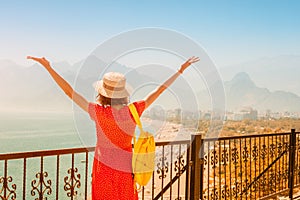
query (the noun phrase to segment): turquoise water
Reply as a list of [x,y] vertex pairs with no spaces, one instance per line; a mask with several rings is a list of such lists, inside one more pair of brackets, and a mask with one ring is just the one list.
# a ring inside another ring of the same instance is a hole
[[[0,113],[0,154],[11,152],[18,152],[42,150],[55,149],[79,147],[87,145],[93,145],[95,141],[95,133],[90,124],[84,122],[78,126],[78,120],[74,120],[73,114],[41,113],[35,114],[17,113]],[[82,132],[89,130],[88,136],[89,140],[88,144],[83,140],[87,138],[84,137]]]
[[[83,116],[82,122],[80,116],[76,117],[72,114],[44,113],[33,114],[25,113],[0,113],[0,154],[44,150],[48,150],[92,146],[95,142],[95,133],[92,122],[87,116]],[[66,190],[64,192],[65,178],[70,176],[67,170],[71,168],[71,155],[62,155],[60,158],[60,164],[59,171],[56,170],[56,156],[48,156],[44,158],[44,172],[49,173],[45,180],[51,180],[51,187],[52,191],[50,195],[45,195],[50,199],[55,199],[56,187],[56,175],[59,174],[59,199],[68,199]],[[9,186],[12,190],[12,183],[17,185],[16,193],[17,199],[22,198],[23,184],[23,159],[9,160],[7,174],[13,178]],[[27,170],[26,177],[26,199],[33,199],[37,197],[37,193],[32,196],[32,181],[37,180],[36,174],[40,171],[40,158],[32,158],[27,160],[26,166]],[[82,174],[80,178],[82,186],[76,189],[78,195],[75,199],[83,199],[84,191],[85,162],[85,154],[77,154],[75,158],[74,166],[78,169],[78,174]],[[93,153],[89,155],[88,183],[90,182],[90,178]],[[0,161],[0,177],[4,177],[4,161]],[[90,185],[88,185],[88,193],[90,193]]]
[[[89,118],[87,114],[75,114],[41,113],[37,114],[21,113],[0,113],[0,154],[33,151],[81,147],[90,146],[94,146],[95,142],[95,135],[94,124]],[[43,170],[48,173],[44,184],[49,185],[47,181],[52,180],[50,185],[52,192],[48,195],[44,195],[50,199],[55,199],[56,191],[56,185],[58,185],[59,197],[60,200],[70,199],[67,195],[67,191],[64,190],[65,180],[70,178],[68,171],[71,167],[71,155],[62,155],[60,158],[60,166],[58,172],[56,166],[56,156],[48,156],[44,158],[44,163]],[[17,185],[16,193],[17,199],[21,199],[23,195],[23,159],[9,160],[7,174],[13,178],[9,185],[10,189],[13,183]],[[26,160],[26,184],[25,193],[26,199],[36,199],[38,194],[32,195],[32,185],[34,180],[38,181],[36,175],[40,170],[40,158],[32,158]],[[79,170],[76,174],[80,174],[81,188],[74,188],[79,194],[73,199],[83,199],[84,194],[85,164],[85,154],[79,154],[75,156],[74,166]],[[88,181],[88,196],[90,195],[91,171],[93,156],[93,152],[89,156]],[[4,161],[0,161],[0,177],[4,177]],[[152,124],[156,125],[161,128],[161,122]],[[158,155],[161,155],[161,149],[157,148]],[[166,155],[171,156],[168,152],[168,147],[165,150]],[[177,146],[172,151],[178,152]],[[56,179],[57,173],[59,177],[58,184]],[[175,160],[177,155],[175,152],[174,158]],[[146,126],[146,129],[150,129],[151,127]]]

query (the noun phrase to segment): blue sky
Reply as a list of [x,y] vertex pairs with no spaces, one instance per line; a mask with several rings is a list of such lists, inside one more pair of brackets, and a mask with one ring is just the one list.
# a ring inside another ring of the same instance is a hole
[[170,29],[180,32],[190,37],[203,46],[217,65],[221,67],[267,56],[290,55],[300,55],[300,1],[285,0],[287,1],[272,0],[206,1],[145,0],[117,1],[94,1],[50,0],[46,1],[30,0],[23,1],[11,0],[0,0],[0,59],[8,59],[24,65],[33,64],[25,59],[26,55],[46,56],[53,61],[60,61],[65,60],[71,63],[77,62],[85,57],[104,41],[115,35],[128,30],[145,27],[158,27]]

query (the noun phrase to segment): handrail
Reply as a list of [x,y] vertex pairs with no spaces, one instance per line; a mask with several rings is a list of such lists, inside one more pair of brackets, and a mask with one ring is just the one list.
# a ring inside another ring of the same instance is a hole
[[[9,160],[15,159],[28,158],[45,156],[64,155],[62,154],[80,153],[91,152],[95,151],[95,147],[80,147],[78,148],[68,148],[60,149],[48,150],[32,151],[24,152],[8,153],[0,154],[0,160],[4,160],[11,159]],[[156,142],[156,146],[172,145],[181,144],[189,144],[190,140],[178,140],[174,141],[162,141]]]
[[[8,153],[0,154],[0,160],[11,159],[18,159],[28,157],[36,157],[45,156],[58,155],[74,153],[86,152],[86,151],[90,152],[94,151],[94,147],[81,147],[77,148],[69,148],[52,150],[32,151],[24,152]],[[203,141],[206,142],[220,140],[240,139],[256,137],[264,137],[280,135],[289,135],[290,133],[291,132],[286,132],[284,133],[280,133],[260,134],[261,135],[255,134],[238,136],[234,136],[214,138],[203,138]],[[177,140],[173,141],[160,141],[156,142],[156,146],[170,145],[181,144],[189,144],[191,140]],[[295,132],[296,134],[300,134],[300,132]]]
[[[227,136],[215,138],[205,138],[205,137],[203,138],[204,142],[214,141],[219,140],[224,140],[241,139],[250,138],[257,137],[255,138],[265,137],[269,137],[279,135],[285,136],[283,135],[288,135],[291,133],[289,132],[285,132],[283,133],[275,133],[259,134],[242,135],[234,136]],[[299,134],[300,132],[296,132],[296,134]]]
[[26,152],[10,153],[4,154],[0,154],[0,160],[11,160],[16,159],[29,158],[45,156],[50,156],[67,154],[76,153],[82,153],[92,151],[94,151],[95,147],[89,147],[85,148],[83,147],[81,148],[70,148],[62,149],[48,150],[36,151]]

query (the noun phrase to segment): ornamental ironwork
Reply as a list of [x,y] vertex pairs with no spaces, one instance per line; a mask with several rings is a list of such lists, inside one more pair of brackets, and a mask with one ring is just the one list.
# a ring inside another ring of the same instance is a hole
[[17,188],[16,184],[12,184],[10,188],[9,183],[13,182],[13,178],[10,175],[9,177],[0,177],[0,198],[3,200],[15,200],[16,198],[16,188]]
[[81,176],[80,174],[76,174],[78,173],[78,169],[76,168],[71,168],[66,172],[71,176],[68,176],[64,177],[64,181],[65,185],[64,186],[64,190],[67,191],[67,196],[69,197],[73,196],[77,196],[78,193],[79,192],[74,189],[76,188],[80,188],[81,186],[80,180]]
[[45,194],[50,195],[52,192],[51,186],[52,182],[51,180],[46,180],[46,179],[48,176],[48,172],[40,172],[36,174],[36,176],[37,180],[32,180],[31,185],[32,186],[31,195],[34,196],[38,195],[38,198],[35,198],[35,200],[39,200],[43,199],[47,200],[47,197],[45,197]]
[[174,164],[175,164],[174,169],[175,173],[176,171],[176,176],[179,176],[183,173],[185,164],[185,159],[184,161],[183,156],[182,154],[178,156],[177,155],[177,159]]
[[163,156],[159,158],[159,162],[157,164],[157,169],[156,171],[159,176],[159,179],[163,179],[166,178],[167,175],[165,174],[168,173],[169,169],[169,162],[167,162],[167,157],[165,156]]

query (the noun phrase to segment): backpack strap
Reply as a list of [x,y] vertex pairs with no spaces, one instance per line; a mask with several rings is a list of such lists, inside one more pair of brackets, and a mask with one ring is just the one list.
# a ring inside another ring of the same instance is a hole
[[[135,121],[137,126],[139,127],[140,131],[142,131],[143,130],[139,115],[138,114],[138,113],[134,104],[132,103],[130,104],[129,105],[129,109]],[[136,193],[138,189],[137,186],[136,180],[133,178],[134,182],[134,193]],[[134,130],[134,135],[133,140],[134,138],[133,143],[134,141],[133,145],[135,146],[137,141],[136,139],[136,135]],[[140,185],[139,189],[141,187]],[[134,173],[133,176],[134,177]]]
[[132,102],[129,106],[130,111],[133,116],[134,119],[137,125],[140,129],[142,129],[142,125],[140,119],[140,118],[136,109],[135,105],[134,105]]
[[[137,126],[139,127],[141,133],[143,130],[142,125],[140,119],[140,118],[136,109],[135,105],[132,103],[130,104],[129,105],[129,109],[135,121]],[[134,145],[136,142],[136,135],[134,131]]]

